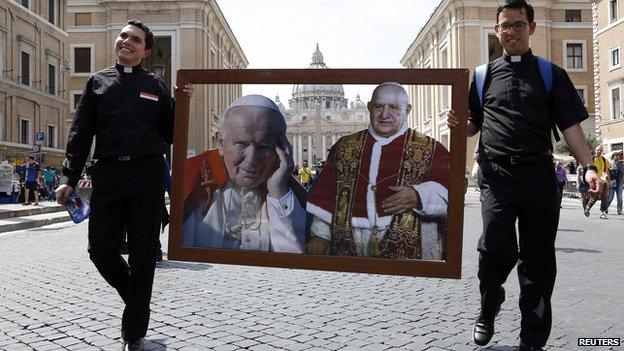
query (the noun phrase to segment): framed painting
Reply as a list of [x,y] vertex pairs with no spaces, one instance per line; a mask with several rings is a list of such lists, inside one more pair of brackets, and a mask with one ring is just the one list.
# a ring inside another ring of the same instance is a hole
[[[281,104],[259,94],[248,94],[225,107],[223,112],[201,116],[218,127],[214,149],[205,150],[189,144],[189,134],[201,128],[189,122],[189,97],[177,91],[172,171],[171,217],[168,254],[170,260],[432,277],[460,278],[465,183],[466,127],[446,129],[445,110],[435,111],[426,103],[434,97],[453,108],[462,122],[467,120],[468,69],[270,69],[214,70],[178,70],[177,84],[243,85],[291,84],[304,94],[318,86],[371,85],[374,93],[349,107],[345,99],[328,97],[314,100],[291,99],[290,104],[299,105],[304,113],[287,112]],[[294,164],[301,167],[297,173],[291,172]],[[330,110],[343,117],[332,119]],[[433,113],[437,114],[435,126],[430,119]]]

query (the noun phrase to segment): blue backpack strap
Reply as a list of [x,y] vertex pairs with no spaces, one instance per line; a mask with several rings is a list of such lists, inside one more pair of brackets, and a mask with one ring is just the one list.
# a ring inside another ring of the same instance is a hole
[[488,64],[488,63],[484,64],[476,67],[475,72],[475,78],[476,86],[479,102],[481,107],[483,107],[484,89],[485,80],[487,72]]
[[542,57],[537,57],[540,74],[544,83],[546,90],[547,94],[551,93],[553,86],[553,78],[552,63],[548,60]]
[[[550,103],[550,94],[553,88],[553,76],[552,63],[548,60],[542,57],[537,56],[538,64],[540,74],[545,86],[547,98],[547,102]],[[556,141],[560,141],[560,137],[555,124],[553,120],[552,126],[553,134]]]

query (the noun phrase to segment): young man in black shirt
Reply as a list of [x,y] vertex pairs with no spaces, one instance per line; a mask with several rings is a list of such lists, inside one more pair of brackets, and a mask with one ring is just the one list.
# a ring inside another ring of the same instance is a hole
[[[169,90],[163,80],[141,67],[141,60],[149,55],[153,40],[153,34],[146,25],[137,20],[131,20],[121,29],[114,46],[118,64],[94,74],[90,77],[76,109],[73,125],[70,130],[62,176],[57,192],[58,203],[63,204],[76,186],[89,153],[94,135],[96,140],[93,158],[99,160],[89,170],[92,177],[93,191],[90,201],[89,248],[90,258],[106,281],[117,290],[125,304],[122,322],[123,349],[142,350],[149,322],[150,306],[160,225],[164,206],[164,154],[173,137],[173,103]],[[124,228],[127,228],[129,258],[128,264],[118,252]],[[190,97],[194,91],[191,84],[183,89]]]
[[[481,104],[474,78],[469,93],[470,116],[468,122],[468,137],[480,132],[478,152],[480,169],[478,180],[481,191],[483,233],[478,243],[481,310],[473,331],[474,343],[485,346],[493,336],[495,318],[506,295],[502,286],[517,261],[520,287],[520,307],[521,313],[520,350],[541,350],[548,338],[552,323],[550,301],[555,281],[556,267],[554,246],[559,217],[556,182],[552,161],[551,129],[554,123],[559,128],[578,161],[585,166],[585,181],[589,183],[595,195],[598,190],[598,179],[580,123],[589,116],[566,72],[556,65],[552,65],[552,90],[548,93],[538,63],[529,46],[529,39],[536,29],[533,8],[523,0],[508,0],[498,8],[495,32],[505,51],[502,57],[490,62],[484,86]],[[448,115],[448,124],[452,129],[460,123],[451,110]],[[516,239],[516,220],[519,228],[519,246]]]

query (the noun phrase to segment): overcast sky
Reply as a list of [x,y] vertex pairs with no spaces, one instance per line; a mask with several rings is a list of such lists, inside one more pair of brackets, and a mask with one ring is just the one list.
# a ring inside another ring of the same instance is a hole
[[[308,68],[317,42],[329,68],[401,68],[400,60],[437,5],[441,0],[326,0],[304,1],[280,0],[216,0],[249,62],[248,68]],[[292,86],[275,85],[271,86],[243,86],[243,94],[258,93],[274,98],[278,93],[285,106],[291,95]],[[359,92],[363,101],[369,101],[372,86],[344,86],[346,96],[351,102]]]

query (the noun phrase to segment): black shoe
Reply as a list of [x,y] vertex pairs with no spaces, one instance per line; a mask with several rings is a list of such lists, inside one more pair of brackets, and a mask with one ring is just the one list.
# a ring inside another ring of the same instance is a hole
[[159,262],[163,260],[163,254],[162,250],[158,250],[157,255],[156,261]]
[[494,309],[490,311],[484,311],[483,308],[473,328],[473,339],[474,343],[480,346],[484,346],[488,344],[492,338],[495,330],[494,325],[495,319],[498,314],[500,310],[501,306],[505,299],[505,292],[503,287],[501,287],[501,296],[499,301]]
[[121,254],[128,254],[128,245],[127,241],[122,241],[118,247],[118,252]]
[[142,351],[146,350],[145,347],[144,342],[144,338],[140,338],[132,341],[123,341],[123,351]]
[[519,351],[543,351],[543,348],[539,346],[529,346],[525,344],[521,341],[519,347]]
[[474,343],[480,346],[484,346],[488,344],[492,338],[494,334],[494,319],[486,320],[480,317],[476,322],[473,328],[473,339]]

